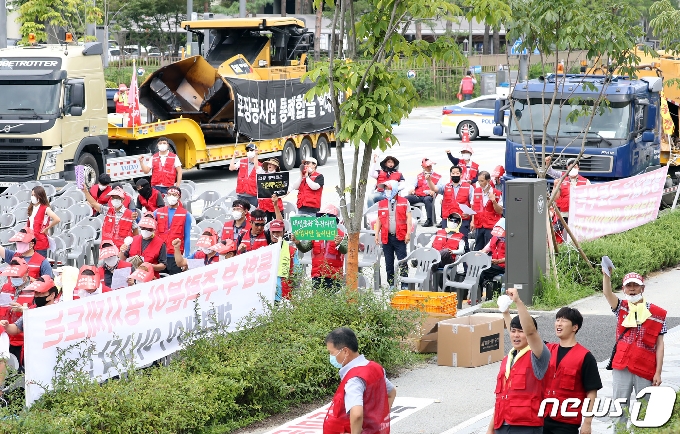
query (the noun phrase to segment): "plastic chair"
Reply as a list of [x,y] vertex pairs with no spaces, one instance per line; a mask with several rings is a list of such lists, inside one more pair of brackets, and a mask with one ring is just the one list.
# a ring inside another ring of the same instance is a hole
[[[67,209],[74,205],[76,201],[72,197],[61,195],[52,201],[50,205],[53,210],[62,209]],[[90,209],[90,216],[92,212]]]
[[124,191],[125,192],[131,197],[133,202],[137,202],[136,201],[138,194],[137,190],[130,183],[126,182],[125,183],[121,183],[121,185]]
[[212,206],[203,210],[200,220],[208,219],[212,219],[219,220],[221,217],[226,215],[226,209],[220,206]]
[[[491,266],[491,257],[485,253],[478,251],[473,251],[463,255],[452,264],[445,266],[443,272],[443,290],[446,291],[448,287],[455,288],[458,295],[458,308],[461,308],[464,295],[464,291],[469,291],[471,303],[472,306],[476,305],[479,294],[479,280],[482,272]],[[455,282],[456,271],[459,264],[466,264],[466,273],[463,282]]]
[[51,184],[44,184],[43,187],[47,195],[49,199],[50,198],[54,197],[56,195],[57,191],[55,186]]
[[188,192],[188,197],[191,198],[195,192],[196,191],[196,187],[195,184],[192,184],[184,183],[184,180],[180,186],[180,189]]
[[98,258],[101,241],[101,235],[100,237],[101,229],[103,224],[102,220],[97,217],[91,217],[91,216],[77,222],[75,226],[88,226],[95,230],[96,235],[92,244],[92,253],[93,263],[98,263],[99,257]]
[[68,182],[58,193],[60,195],[62,195],[67,192],[73,190],[77,190],[77,186],[76,184],[72,182]]
[[232,221],[233,219],[234,218],[230,215],[232,214],[227,214],[225,213],[215,218],[215,220],[217,220],[224,224],[229,221]]
[[441,260],[440,252],[435,249],[426,247],[413,250],[406,258],[398,261],[395,267],[403,263],[407,263],[411,260],[415,260],[417,263],[414,276],[404,277],[400,278],[402,284],[405,283],[409,284],[409,289],[413,289],[417,286],[426,291],[430,289],[432,277],[431,271],[432,266],[442,261]]
[[53,265],[60,266],[67,265],[68,246],[67,242],[72,240],[70,237],[64,237],[65,233],[52,238],[54,242],[54,249],[48,249],[48,258]]
[[34,187],[43,185],[42,182],[38,181],[27,181],[21,184],[23,189],[31,191]]
[[12,211],[12,213],[15,217],[15,222],[17,223],[26,222],[28,219],[28,203],[24,202],[16,206]]
[[185,179],[183,179],[180,186],[184,186],[187,185],[192,187],[195,192],[197,185],[194,181]]
[[11,228],[15,223],[15,217],[13,214],[9,213],[5,213],[1,215],[0,216],[0,229],[2,229]]
[[202,230],[197,226],[192,226],[190,236],[189,246],[185,246],[185,252],[191,252],[193,251],[196,244],[202,233]]
[[292,214],[293,214],[297,215],[298,211],[297,207],[295,204],[288,202],[284,201],[283,204],[284,205],[283,214],[284,220],[289,220]]
[[54,234],[60,234],[66,232],[70,228],[73,221],[74,221],[74,217],[71,211],[64,209],[59,209],[54,211],[56,215],[60,218],[61,222],[54,227]]
[[71,246],[70,251],[67,256],[67,259],[74,261],[77,267],[81,267],[83,264],[87,263],[94,246],[94,242],[97,237],[97,233],[95,229],[90,226],[84,225],[73,227],[69,232],[69,234],[75,237],[75,244]]
[[306,273],[307,269],[307,266],[312,264],[311,251],[304,253],[298,250],[298,253],[297,251],[299,261]]
[[209,227],[213,228],[218,234],[221,234],[222,229],[223,225],[224,224],[219,221],[214,219],[205,219],[197,224],[196,226],[200,229],[200,234],[204,231]]
[[19,184],[13,184],[5,189],[2,193],[1,196],[11,196],[13,195],[20,190],[25,189]]
[[235,199],[231,197],[227,196],[223,196],[215,202],[214,202],[212,206],[214,207],[219,206],[223,208],[228,212],[226,213],[230,213],[232,208],[232,203]]
[[24,203],[24,201],[27,205],[30,201],[31,196],[33,191],[29,190],[19,190],[13,195],[18,201],[18,203]]
[[411,206],[410,209],[412,217],[412,218],[416,219],[416,224],[421,223],[419,222],[424,221],[423,218],[423,213],[419,207]]
[[9,241],[9,239],[15,235],[16,231],[12,229],[7,229],[0,231],[0,245],[1,245],[6,248],[10,248],[14,243]]
[[82,202],[86,202],[86,198],[83,192],[79,190],[75,189],[72,189],[68,191],[64,193],[63,193],[61,197],[67,197],[73,199],[74,203]]
[[74,218],[73,223],[75,225],[82,220],[91,217],[92,213],[92,209],[89,204],[83,203],[77,203],[66,209],[72,213]]
[[368,218],[369,214],[375,214],[377,220],[378,207],[379,208],[377,203],[372,206],[364,211],[363,215],[364,219],[364,227],[367,229],[372,230],[373,228],[369,226],[369,220]]
[[234,199],[232,200],[236,200],[238,196],[235,190],[231,190],[226,196],[226,197],[230,197]]
[[16,207],[19,203],[18,199],[14,196],[10,196],[2,195],[0,198],[0,213],[4,214],[9,212]]
[[359,240],[360,246],[363,246],[363,254],[359,257],[358,264],[359,269],[369,267],[373,268],[374,274],[374,282],[373,286],[375,291],[379,291],[380,287],[380,258],[382,250],[381,245],[377,245],[375,242],[375,236],[365,233],[360,235]]
[[437,233],[433,233],[429,232],[431,233],[422,233],[417,236],[416,245],[419,248],[428,246],[432,239],[435,235]]
[[215,191],[208,191],[201,193],[195,200],[190,200],[188,204],[188,208],[189,212],[193,214],[192,206],[195,202],[202,201],[203,205],[202,209],[204,210],[212,206],[216,201],[220,199],[221,195]]

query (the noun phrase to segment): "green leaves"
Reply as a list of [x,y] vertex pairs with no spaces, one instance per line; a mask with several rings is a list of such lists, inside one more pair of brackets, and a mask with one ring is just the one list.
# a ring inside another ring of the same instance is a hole
[[82,36],[85,30],[85,23],[90,22],[102,23],[102,10],[96,6],[93,0],[65,0],[58,2],[47,0],[28,0],[20,4],[18,9],[19,15],[17,20],[21,24],[22,43],[27,44],[29,33],[34,33],[38,41],[47,41],[47,35],[45,23],[55,27],[63,27],[77,37]]

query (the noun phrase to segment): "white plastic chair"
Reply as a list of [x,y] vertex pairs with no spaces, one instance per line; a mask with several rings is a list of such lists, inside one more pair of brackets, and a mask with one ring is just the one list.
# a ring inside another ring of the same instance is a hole
[[95,239],[97,238],[97,233],[95,229],[90,226],[84,225],[74,227],[68,232],[75,237],[75,245],[72,245],[67,258],[74,261],[77,267],[81,267],[83,264],[87,263],[93,249]]
[[57,191],[55,186],[51,184],[44,184],[43,187],[45,191],[48,198],[52,198],[56,195]]
[[62,234],[54,237],[53,236],[54,246],[53,250],[48,248],[48,258],[54,265],[58,266],[67,265],[68,246],[67,241],[71,241],[71,237],[63,237],[64,234]]
[[28,219],[28,203],[24,202],[23,202],[18,205],[12,210],[12,214],[16,217],[15,218],[16,223],[26,222]]
[[79,190],[75,189],[72,189],[62,194],[61,197],[68,197],[72,199],[73,199],[74,203],[82,202],[86,202],[86,198],[83,192]]
[[212,206],[204,210],[199,220],[210,219],[214,219],[219,220],[223,216],[227,215],[226,209],[220,206]]
[[2,229],[11,228],[15,223],[15,217],[13,214],[9,213],[5,213],[1,215],[0,216],[0,229]]
[[23,189],[31,191],[34,187],[43,185],[42,182],[38,181],[25,181],[22,185]]
[[2,195],[0,198],[0,213],[4,214],[9,212],[16,207],[19,203],[18,199],[14,196],[10,196]]
[[401,283],[409,283],[409,289],[412,289],[417,286],[426,291],[431,287],[432,275],[432,266],[442,261],[440,254],[436,249],[426,247],[413,250],[406,258],[398,261],[395,265],[395,274],[399,268],[397,266],[401,264],[413,260],[417,262],[414,276],[400,277]]
[[[443,290],[446,291],[448,287],[456,289],[457,295],[457,302],[459,310],[462,306],[462,302],[465,295],[464,292],[469,292],[472,307],[477,304],[477,299],[480,294],[479,287],[479,282],[482,272],[491,266],[491,259],[488,254],[478,251],[474,251],[465,254],[458,258],[455,262],[444,267],[443,274]],[[464,282],[455,282],[456,271],[459,264],[466,264],[466,272]]]
[[53,227],[54,233],[53,231],[54,235],[64,233],[70,229],[73,221],[74,221],[74,217],[71,211],[64,209],[58,209],[53,212],[59,217],[61,221],[57,225]]
[[200,233],[201,233],[206,230],[206,228],[210,227],[214,229],[218,234],[218,235],[222,232],[223,223],[218,220],[212,219],[205,219],[197,224],[196,226],[200,229]]
[[17,199],[19,203],[29,203],[31,198],[32,192],[31,190],[18,190],[13,196]]
[[292,215],[297,215],[298,211],[298,209],[296,205],[292,203],[284,201],[283,202],[284,207],[283,212],[283,216],[285,220],[289,220]]
[[5,189],[0,196],[11,196],[13,195],[20,190],[25,189],[19,184],[13,184]]
[[358,269],[369,267],[373,268],[374,274],[374,282],[373,286],[375,291],[379,291],[380,287],[380,259],[382,251],[382,246],[375,243],[375,236],[365,233],[360,235],[359,241],[360,247],[364,246],[358,261]]
[[[53,210],[63,209],[67,209],[74,205],[76,201],[72,197],[61,195],[52,201],[50,205]],[[90,216],[92,212],[90,209]]]
[[84,219],[91,217],[92,213],[92,209],[89,204],[85,203],[77,203],[66,209],[72,213],[74,218],[73,223],[75,225]]
[[0,245],[1,245],[6,248],[9,248],[14,245],[14,243],[9,241],[9,239],[15,235],[16,231],[12,229],[5,229],[1,231],[0,232]]
[[435,235],[437,233],[431,232],[427,233],[422,233],[417,236],[416,245],[418,248],[427,246]]
[[121,184],[124,191],[125,192],[131,197],[133,202],[137,202],[136,201],[138,194],[137,190],[130,183],[126,182]]
[[201,193],[197,198],[188,202],[188,208],[189,212],[193,214],[192,205],[198,201],[202,201],[203,205],[202,209],[204,210],[212,206],[216,201],[220,199],[221,195],[215,191],[206,191]]

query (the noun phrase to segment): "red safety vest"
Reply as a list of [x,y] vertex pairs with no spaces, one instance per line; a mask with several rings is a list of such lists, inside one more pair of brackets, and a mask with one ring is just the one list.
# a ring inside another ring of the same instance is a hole
[[[457,194],[454,194],[455,190],[452,183],[447,184],[444,189],[442,205],[442,218],[445,219],[452,213],[457,213],[463,216],[463,212],[458,204],[464,204],[470,207],[469,196],[470,184],[462,181],[459,185]],[[463,220],[470,220],[470,216],[469,216]]]
[[238,237],[241,232],[249,232],[251,228],[250,220],[246,219],[245,224],[238,232],[235,230],[235,226],[236,220],[231,220],[224,223],[221,236],[221,240],[225,241],[229,239],[233,240],[235,243],[238,239]]
[[[298,194],[297,205],[298,209],[305,207],[320,209],[321,205],[321,199],[323,188],[319,188],[318,190],[312,190],[307,184],[306,179],[302,179],[301,183],[298,190]],[[317,171],[308,176],[314,182],[319,174]]]
[[[36,279],[41,276],[40,269],[43,262],[46,258],[34,250],[34,253],[29,261],[27,261],[28,270],[28,274],[30,278]],[[19,254],[15,252],[13,258],[20,258],[25,259]]]
[[257,195],[257,172],[261,165],[258,161],[249,175],[248,170],[248,158],[240,159],[240,164],[238,174],[236,192],[240,194],[247,194],[256,197]]
[[180,251],[184,253],[185,234],[184,229],[187,216],[187,212],[179,202],[170,225],[168,224],[169,216],[168,206],[156,210],[157,228],[156,235],[165,242],[167,255],[174,255],[174,248],[172,245],[172,241],[177,238],[181,240]]
[[[400,196],[396,196],[396,235],[397,239],[402,241],[406,239],[407,225],[407,214],[410,210],[410,206],[408,200]],[[389,213],[390,211],[388,199],[382,199],[378,205],[378,215],[381,225],[381,241],[384,245],[388,243],[389,225]]]
[[108,194],[112,189],[110,185],[107,185],[104,190],[100,192],[98,184],[94,184],[90,189],[90,193],[92,196],[98,203],[103,205],[108,203],[109,199]]
[[[569,212],[569,207],[570,191],[571,183],[568,177],[563,180],[560,186],[560,197],[556,199],[556,203],[560,211],[565,212]],[[579,175],[578,174],[576,186],[587,185],[587,179]]]
[[[388,181],[392,180],[399,181],[403,178],[402,172],[394,171],[388,176],[387,172],[383,170],[379,170],[379,174],[377,180],[377,185],[384,184]],[[376,187],[376,191],[380,192],[384,192],[384,188]]]
[[152,175],[150,184],[153,186],[162,186],[169,187],[175,185],[176,179],[175,158],[177,158],[176,154],[169,151],[164,164],[161,164],[161,159],[159,153],[154,154],[152,158]]
[[36,250],[45,250],[49,248],[49,241],[47,235],[42,233],[43,229],[49,225],[49,217],[46,216],[46,212],[47,206],[43,205],[40,205],[35,216],[31,222],[30,216],[26,223],[27,227],[32,227],[34,230],[34,234],[36,241],[34,248]]
[[[492,254],[492,259],[504,259],[506,251],[506,242],[499,240],[499,238],[493,235],[490,241],[490,247]],[[505,268],[505,262],[501,262],[503,263],[495,264],[500,267]]]
[[102,234],[102,240],[112,240],[115,245],[119,248],[124,244],[124,239],[128,236],[132,236],[132,225],[134,220],[132,217],[132,211],[125,207],[123,214],[120,219],[116,222],[115,211],[113,207],[109,207],[103,223],[101,234]]
[[251,229],[246,232],[241,232],[243,236],[240,242],[246,245],[246,252],[247,252],[259,249],[259,248],[268,246],[270,242],[265,232],[264,231],[255,237],[251,238]]
[[531,352],[529,351],[517,360],[511,368],[509,376],[506,380],[505,373],[508,355],[501,361],[495,392],[496,396],[494,416],[494,428],[499,429],[504,421],[509,425],[526,426],[543,426],[544,420],[538,416],[539,411],[544,391],[544,381],[537,379],[534,374],[531,362]]
[[[666,319],[667,311],[650,303],[649,310],[652,316],[643,323],[629,331],[618,341],[616,353],[612,365],[613,369],[622,370],[626,368],[633,374],[646,379],[652,381],[656,371],[656,349],[657,339],[663,327],[663,323]],[[628,301],[622,299],[618,315],[616,336],[617,338],[627,329],[621,324],[628,313]]]
[[[25,303],[30,307],[33,303],[33,297],[20,296],[16,298],[16,289],[12,286],[9,280],[2,286],[1,292],[9,294],[12,296],[13,300],[22,304]],[[5,307],[0,307],[0,319],[6,319],[12,324],[16,322],[22,315],[22,311],[12,312],[10,305]],[[22,332],[15,335],[9,335],[9,341],[11,346],[23,346],[24,342],[24,334]]]
[[[431,190],[425,178],[425,174],[421,172],[417,177],[417,185],[415,189],[415,195],[421,197],[426,195],[424,190]],[[430,178],[433,184],[437,184],[441,177],[442,176],[433,172],[430,174]]]
[[[495,212],[492,201],[488,199],[486,205],[483,205],[483,191],[481,187],[474,188],[472,208],[476,213],[474,218],[475,222],[475,227],[481,228],[492,229],[502,216],[502,212],[501,214]],[[498,190],[494,188],[493,191],[497,201],[501,198],[502,193]]]
[[294,273],[294,255],[296,254],[297,250],[292,243],[288,244],[290,256],[290,263],[289,278],[281,278],[282,296],[283,298],[290,299],[292,282],[291,282],[290,278]]
[[[568,351],[557,368],[557,356],[560,345],[556,343],[545,343],[551,354],[549,367],[544,378],[545,388],[545,398],[557,398],[560,402],[560,407],[562,401],[568,398],[577,398],[581,400],[581,404],[576,408],[572,408],[569,410],[578,412],[578,417],[563,417],[560,410],[557,412],[557,416],[550,418],[556,421],[569,424],[580,425],[582,421],[581,408],[583,401],[587,396],[587,391],[583,389],[582,372],[582,366],[585,358],[589,351],[578,343]],[[548,414],[549,407],[546,407],[546,414]]]
[[[463,234],[459,232],[455,232],[449,233],[443,229],[439,229],[436,233],[431,247],[439,251],[443,250],[445,248],[455,251],[459,249],[459,242],[464,238]],[[451,259],[455,260],[455,254]]]
[[383,368],[373,361],[369,361],[368,365],[351,368],[341,382],[335,394],[323,424],[323,434],[342,434],[351,432],[350,419],[344,404],[345,386],[350,379],[357,377],[362,379],[366,386],[363,398],[363,417],[362,434],[390,434],[390,412]]
[[[338,246],[332,239],[328,241],[312,241],[312,264],[311,277],[338,278],[342,277],[344,265],[344,254],[339,253]],[[344,237],[344,232],[338,229],[337,234]]]
[[152,212],[156,211],[159,207],[157,206],[158,200],[158,195],[160,194],[157,189],[152,189],[152,193],[148,200],[143,197],[144,196],[139,195],[138,198],[141,206],[145,208],[148,212]]
[[464,160],[460,159],[459,164],[461,171],[461,180],[465,182],[471,182],[477,175],[479,170],[479,166],[477,163],[470,161],[468,168],[468,163]]
[[[143,238],[141,235],[133,236],[133,241],[128,249],[129,257],[139,255],[143,258],[143,262],[145,262],[156,265],[160,263],[158,262],[160,251],[165,242],[160,237],[156,236],[152,238],[146,249],[142,250],[142,242]],[[154,272],[156,279],[160,278],[159,271]]]
[[462,93],[465,94],[471,94],[473,93],[474,85],[472,77],[468,76],[464,76],[462,80]]
[[[270,212],[273,213],[275,212],[273,204],[271,198],[259,198],[258,201],[258,208],[264,211]],[[278,201],[278,206],[282,213],[283,213],[283,202],[281,198],[279,198]]]
[[[102,267],[98,267],[98,272],[100,281],[100,285],[102,289],[102,293],[106,293],[112,291],[110,287],[106,285],[105,280],[105,270],[104,266],[100,266]],[[120,260],[117,265],[115,269],[131,268],[132,264],[128,262]],[[74,299],[76,299],[77,295],[74,295]],[[123,289],[122,287],[118,289]]]

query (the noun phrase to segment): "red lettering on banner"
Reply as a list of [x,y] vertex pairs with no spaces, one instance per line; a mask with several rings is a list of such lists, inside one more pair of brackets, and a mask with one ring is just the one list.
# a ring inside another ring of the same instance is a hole
[[170,282],[168,285],[168,300],[171,305],[166,309],[166,313],[170,313],[179,310],[182,301],[184,297],[184,293],[182,287],[184,281],[183,279],[177,282]]
[[258,283],[263,283],[267,282],[270,278],[270,269],[271,271],[273,252],[269,251],[264,253],[260,256],[261,260],[258,269],[258,280],[257,278]]
[[165,285],[162,283],[154,287],[153,286],[149,292],[150,299],[151,301],[148,310],[148,317],[153,319],[153,309],[157,312],[161,311],[165,305],[167,301],[167,296],[165,293]]
[[225,267],[224,272],[222,278],[222,283],[223,287],[226,291],[226,294],[229,295],[231,291],[234,287],[238,285],[238,282],[234,278],[239,268],[238,263],[232,263]]
[[197,275],[191,276],[187,278],[185,289],[186,297],[182,308],[186,308],[189,301],[197,298],[199,294],[201,289],[200,282],[203,275],[198,273]]
[[252,257],[247,259],[244,266],[243,271],[243,284],[242,289],[245,289],[251,287],[255,284],[256,278],[255,272],[257,269],[259,259],[259,255],[255,255]]
[[141,296],[141,290],[127,294],[126,293],[127,305],[124,317],[127,325],[132,326],[136,325],[140,320],[140,311],[144,304],[143,302],[135,300]]
[[103,299],[100,301],[89,301],[86,306],[87,306],[87,313],[85,319],[87,327],[87,337],[95,337],[98,331],[105,331],[105,326],[103,323],[102,318],[104,311],[104,307],[105,303]]
[[204,278],[201,284],[203,292],[206,296],[206,301],[208,301],[212,293],[218,290],[218,286],[217,286],[215,277],[218,273],[217,269],[212,270],[205,270],[203,277]]
[[82,305],[77,307],[71,308],[67,310],[67,315],[77,315],[77,319],[73,321],[68,323],[68,329],[72,331],[72,333],[66,336],[65,341],[68,341],[78,339],[82,339],[86,337],[86,333],[78,330],[82,325],[85,312],[85,307],[86,306]]
[[[107,303],[108,307],[106,317],[107,328],[107,332],[110,333],[116,330],[119,326],[123,325],[123,321],[121,316],[122,310],[122,306],[121,302],[120,297],[107,297]],[[117,305],[117,310],[113,305],[114,300]]]
[[65,326],[61,324],[65,312],[60,311],[57,317],[53,319],[45,321],[45,326],[44,337],[50,337],[54,335],[58,335],[55,340],[47,341],[43,343],[43,349],[53,346],[61,342],[65,331]]

